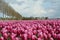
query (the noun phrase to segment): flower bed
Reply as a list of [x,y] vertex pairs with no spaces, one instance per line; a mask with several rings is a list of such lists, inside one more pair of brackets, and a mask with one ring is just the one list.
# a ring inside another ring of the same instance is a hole
[[0,40],[60,40],[60,20],[23,20],[25,21],[21,20],[23,21],[19,20],[15,20],[11,21],[12,20],[8,21],[9,20],[5,21],[0,21]]

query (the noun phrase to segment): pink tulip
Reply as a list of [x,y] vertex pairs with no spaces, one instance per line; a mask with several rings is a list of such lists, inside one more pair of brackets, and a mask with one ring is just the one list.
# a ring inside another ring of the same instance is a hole
[[51,36],[50,32],[48,35],[49,39]]
[[13,33],[17,33],[17,28],[13,29],[12,30]]
[[5,28],[4,28],[0,31],[3,33],[7,32],[8,30]]
[[43,38],[43,33],[41,31],[39,34],[38,32],[38,37]]
[[22,34],[20,34],[20,38],[23,40],[24,40],[24,35]]
[[34,35],[32,35],[32,40],[36,40],[38,38]]
[[7,33],[3,33],[3,36],[6,40],[8,38],[8,34]]
[[50,40],[55,40],[52,38],[50,38]]
[[27,39],[28,35],[26,34],[24,34],[24,40],[29,40]]
[[4,40],[4,37],[0,37],[0,40]]
[[59,38],[60,40],[60,34],[57,34],[57,38]]
[[44,33],[43,34],[44,38],[47,40],[48,36]]
[[20,40],[17,36],[16,39],[16,40]]
[[33,33],[35,36],[37,34],[37,30],[34,30]]
[[28,33],[28,37],[29,39],[32,38],[33,33],[29,32]]
[[38,40],[43,40],[40,38],[38,38]]
[[12,33],[11,36],[11,40],[15,40],[16,34]]

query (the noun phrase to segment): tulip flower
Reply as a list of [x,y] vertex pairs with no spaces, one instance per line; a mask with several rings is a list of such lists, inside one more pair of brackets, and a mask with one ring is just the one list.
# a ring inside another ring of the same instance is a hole
[[32,35],[32,40],[36,40],[38,38],[34,35]]
[[4,40],[4,37],[0,37],[0,40]]
[[27,39],[28,35],[26,34],[24,34],[24,40],[29,40]]
[[38,38],[38,40],[43,40],[40,38]]
[[8,38],[8,34],[7,33],[3,33],[3,36],[6,40]]
[[55,40],[52,38],[50,38],[50,40]]

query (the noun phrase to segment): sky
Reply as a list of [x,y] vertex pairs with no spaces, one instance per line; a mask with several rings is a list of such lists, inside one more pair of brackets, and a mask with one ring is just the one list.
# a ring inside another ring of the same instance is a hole
[[33,17],[43,17],[56,18],[60,18],[60,0],[5,0],[8,4],[18,12],[23,16],[28,17],[32,16]]

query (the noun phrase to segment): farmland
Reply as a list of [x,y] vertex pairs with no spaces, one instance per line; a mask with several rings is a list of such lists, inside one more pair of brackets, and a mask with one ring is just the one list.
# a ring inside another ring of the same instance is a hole
[[8,20],[2,21],[1,19],[0,24],[0,40],[60,40],[60,20]]

